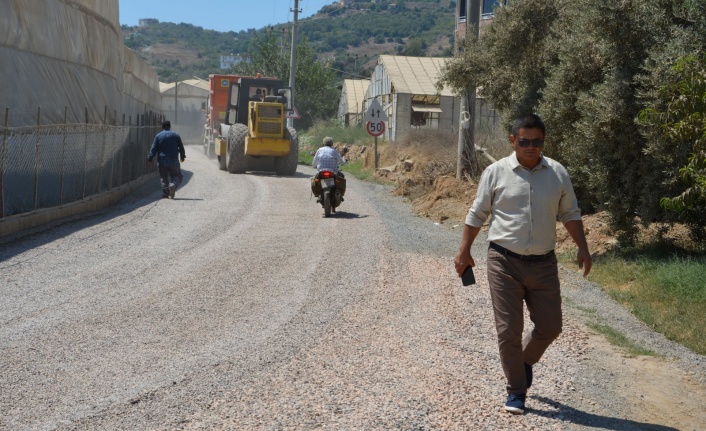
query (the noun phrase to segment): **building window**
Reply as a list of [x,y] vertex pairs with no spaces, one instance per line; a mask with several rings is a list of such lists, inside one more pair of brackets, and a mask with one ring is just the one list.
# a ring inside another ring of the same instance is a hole
[[440,115],[442,111],[438,106],[431,106],[427,105],[421,106],[417,106],[413,105],[412,107],[411,126],[418,129],[423,129],[438,130],[439,126]]
[[507,5],[508,0],[483,0],[482,10],[482,14],[483,18],[491,18],[494,14],[495,9],[502,6]]
[[459,0],[458,3],[458,22],[466,22],[467,16],[467,11],[466,0]]

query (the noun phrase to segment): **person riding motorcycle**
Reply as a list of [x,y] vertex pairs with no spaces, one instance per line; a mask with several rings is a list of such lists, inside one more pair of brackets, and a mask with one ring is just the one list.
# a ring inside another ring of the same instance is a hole
[[[323,146],[316,151],[312,165],[317,169],[317,172],[326,171],[332,171],[338,178],[339,188],[336,190],[340,193],[341,197],[345,194],[345,177],[343,173],[339,171],[339,165],[343,165],[347,163],[346,159],[340,156],[337,150],[333,146],[333,138],[329,137],[325,137],[323,140]],[[318,198],[317,190],[315,188],[315,182],[313,177],[312,179],[312,190]],[[332,211],[335,212],[335,207]]]
[[313,160],[313,165],[318,171],[329,170],[342,177],[344,177],[342,173],[340,173],[338,169],[339,165],[344,165],[347,161],[341,157],[337,150],[333,148],[333,139],[330,137],[324,137],[323,142],[324,146],[318,149]]

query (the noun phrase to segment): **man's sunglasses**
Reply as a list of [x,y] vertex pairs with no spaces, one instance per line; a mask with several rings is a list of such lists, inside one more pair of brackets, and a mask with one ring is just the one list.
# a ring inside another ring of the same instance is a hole
[[520,139],[517,144],[521,147],[525,148],[530,146],[531,145],[536,148],[542,148],[544,144],[544,140],[540,139],[531,140],[527,139]]

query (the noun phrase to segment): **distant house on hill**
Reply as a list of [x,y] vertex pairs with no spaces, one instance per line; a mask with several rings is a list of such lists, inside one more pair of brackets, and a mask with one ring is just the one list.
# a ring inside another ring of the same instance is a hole
[[238,54],[233,54],[229,55],[220,55],[220,70],[227,70],[243,61],[242,56]]
[[139,27],[146,27],[151,25],[155,25],[159,24],[159,20],[155,18],[143,18],[139,20]]
[[370,81],[366,79],[360,80],[345,79],[341,91],[341,97],[338,110],[338,117],[345,126],[353,126],[358,124],[362,121],[363,113],[363,108],[365,97]]
[[381,55],[374,69],[365,99],[367,107],[372,98],[377,98],[388,116],[384,136],[388,140],[400,139],[407,131],[415,129],[444,130],[448,131],[457,130],[460,115],[459,110],[459,101],[448,87],[437,92],[436,85],[446,58],[413,57]]
[[201,143],[203,136],[203,130],[206,122],[205,111],[205,104],[209,95],[209,82],[199,79],[190,79],[171,83],[160,83],[160,89],[162,96],[162,112],[166,119],[171,121],[173,130],[179,133],[184,143]]

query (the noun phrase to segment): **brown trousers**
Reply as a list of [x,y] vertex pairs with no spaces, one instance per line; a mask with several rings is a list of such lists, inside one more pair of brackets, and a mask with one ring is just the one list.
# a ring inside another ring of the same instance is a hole
[[[494,311],[501,363],[506,377],[508,393],[518,392],[523,393],[527,391],[524,364],[533,365],[538,362],[549,345],[558,337],[562,330],[562,321],[561,300],[557,261],[554,255],[543,261],[535,262],[524,261],[499,253],[493,249],[488,249],[487,274]],[[527,307],[530,319],[534,325],[534,329],[523,338],[524,322],[523,301]]]

